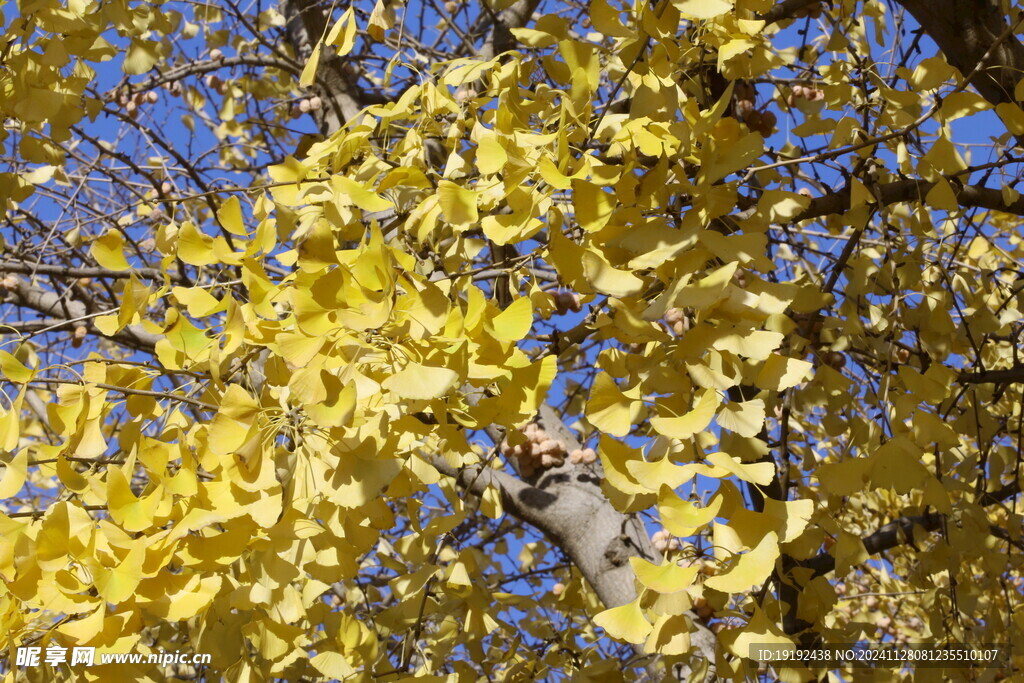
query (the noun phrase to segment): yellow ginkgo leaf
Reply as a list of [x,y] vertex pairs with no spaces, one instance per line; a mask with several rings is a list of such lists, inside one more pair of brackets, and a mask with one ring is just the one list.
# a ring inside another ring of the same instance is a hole
[[353,204],[362,210],[371,212],[384,211],[394,208],[394,204],[389,200],[377,194],[360,183],[346,176],[336,175],[331,180],[335,193],[336,201],[343,205]]
[[775,563],[780,554],[778,539],[775,533],[769,531],[759,544],[749,552],[742,554],[732,567],[723,573],[711,577],[706,580],[704,585],[709,588],[731,594],[747,590],[764,582],[774,570]]
[[177,244],[177,254],[182,261],[190,265],[199,266],[209,265],[217,262],[217,258],[214,252],[213,239],[199,231],[191,221],[185,221],[179,228]]
[[586,407],[585,413],[588,420],[603,432],[616,436],[625,436],[630,430],[634,418],[633,401],[620,391],[611,377],[605,373],[600,373],[594,381]]
[[793,387],[805,380],[812,372],[813,364],[807,361],[787,357],[773,353],[767,358],[757,376],[756,383],[759,388],[780,391]]
[[217,211],[217,218],[220,225],[231,234],[242,236],[246,235],[240,201],[236,195],[232,195],[221,205]]
[[621,298],[639,293],[644,288],[644,280],[629,271],[612,266],[608,260],[598,253],[592,250],[585,250],[582,257],[583,269],[587,279],[595,290],[613,296]]
[[20,491],[24,484],[27,477],[27,473],[29,448],[22,448],[5,464],[0,481],[0,499],[7,500],[12,498]]
[[356,406],[357,392],[355,384],[342,385],[340,380],[329,372],[322,372],[321,376],[326,396],[321,402],[311,405],[307,405],[305,409],[314,423],[325,428],[343,426],[349,424],[355,412]]
[[141,75],[151,70],[160,58],[160,44],[151,40],[132,39],[125,56],[123,64],[123,71],[129,75]]
[[529,297],[520,297],[494,318],[492,324],[496,338],[505,341],[518,341],[524,338],[531,328],[533,320],[533,310],[532,303]]
[[6,351],[0,350],[0,378],[6,381],[21,384],[31,381],[35,374],[34,370],[25,366],[13,355]]
[[438,398],[444,395],[457,383],[459,376],[453,369],[410,363],[400,371],[384,380],[381,386],[386,390],[391,392],[404,399],[420,399],[424,400]]
[[590,17],[594,28],[606,36],[613,37],[632,37],[635,33],[622,24],[617,11],[610,6],[607,0],[592,0]]
[[804,531],[814,513],[814,501],[809,499],[790,501],[779,501],[767,497],[764,506],[764,514],[772,520],[776,527],[780,543],[792,542]]
[[681,416],[675,417],[652,417],[650,421],[655,431],[664,436],[676,439],[689,439],[695,434],[704,430],[709,426],[720,403],[719,393],[713,389],[705,389],[692,410]]
[[674,489],[691,480],[703,466],[691,464],[679,465],[675,463],[668,457],[663,457],[652,461],[638,460],[626,462],[626,467],[629,473],[642,485],[652,491],[658,491],[664,484]]
[[627,495],[641,495],[653,503],[654,495],[649,492],[655,490],[637,482],[630,473],[633,465],[643,463],[643,457],[640,451],[629,446],[618,440],[602,435],[599,445],[598,452],[603,468],[606,482],[611,487]]
[[615,196],[605,191],[599,186],[584,180],[572,180],[574,208],[577,222],[586,232],[596,232],[607,224],[615,209]]
[[717,420],[719,426],[743,437],[753,437],[758,435],[764,425],[765,415],[765,405],[761,398],[740,402],[732,402],[728,404],[718,413]]
[[836,542],[830,551],[835,558],[836,564],[836,571],[845,574],[853,567],[865,562],[870,556],[860,536],[848,532],[844,530],[839,530],[836,537]]
[[476,164],[481,173],[488,174],[496,173],[502,170],[508,161],[508,155],[495,134],[489,133],[483,136],[479,143],[476,153]]
[[779,347],[784,337],[781,333],[763,330],[756,330],[738,334],[732,334],[721,337],[714,342],[714,348],[727,351],[753,360],[760,361],[767,359],[775,349]]
[[220,311],[226,306],[226,302],[222,302],[208,292],[208,288],[198,287],[187,288],[183,287],[173,287],[172,294],[178,302],[185,305],[189,315],[195,318],[200,318],[208,316]]
[[684,16],[696,19],[710,19],[724,14],[732,9],[732,3],[722,0],[673,0],[673,4]]
[[644,615],[639,605],[639,598],[629,603],[601,612],[593,617],[594,623],[602,628],[612,637],[627,642],[637,644],[642,643],[651,632],[653,627]]
[[328,34],[326,40],[327,44],[335,46],[337,56],[341,57],[349,54],[353,48],[358,28],[354,16],[354,6],[350,6],[332,28]]
[[142,566],[146,556],[145,543],[141,541],[133,545],[125,557],[116,567],[109,569],[98,569],[95,579],[95,587],[100,596],[107,602],[115,605],[125,601],[133,595],[142,577]]
[[692,584],[700,569],[699,564],[683,568],[674,561],[666,561],[661,564],[655,564],[638,557],[631,557],[629,561],[638,581],[648,589],[661,593],[672,593],[684,590]]
[[328,679],[335,680],[345,680],[356,673],[356,669],[349,663],[345,655],[335,651],[324,651],[315,655],[309,661],[310,666],[311,665]]
[[120,231],[116,229],[110,229],[92,243],[90,251],[93,257],[101,267],[119,271],[128,270],[130,265],[125,258],[123,250],[124,238]]
[[476,223],[478,219],[477,201],[479,196],[478,192],[465,188],[458,184],[448,180],[443,180],[439,182],[437,191],[440,203],[442,215],[447,222],[457,227],[464,227]]
[[314,47],[312,52],[300,75],[299,85],[303,87],[310,87],[315,81],[321,53],[321,43],[318,42]]
[[700,280],[682,287],[675,296],[673,305],[691,307],[698,310],[707,308],[721,301],[725,296],[725,291],[737,269],[739,263],[734,261],[715,270]]
[[147,610],[158,614],[161,618],[174,622],[194,617],[202,612],[209,606],[222,584],[222,577],[217,575],[201,577],[195,573],[184,582],[162,587],[160,599]]
[[718,514],[724,500],[721,495],[716,495],[706,507],[698,506],[696,502],[684,500],[667,486],[663,486],[659,492],[658,507],[663,526],[675,536],[680,537],[686,537],[694,534],[699,529],[712,522]]
[[658,617],[650,634],[644,646],[644,651],[651,654],[655,653],[668,656],[679,656],[689,654],[691,647],[690,631],[694,629],[685,614],[665,614]]
[[152,526],[155,512],[163,496],[163,486],[157,486],[155,490],[149,494],[140,498],[135,496],[128,478],[119,467],[112,467],[107,470],[107,503],[111,518],[121,525],[126,531],[133,532],[142,531]]
[[503,245],[516,243],[533,236],[544,227],[543,221],[525,214],[509,214],[489,215],[482,218],[481,226],[485,235],[497,245]]
[[771,462],[761,462],[749,464],[742,463],[725,452],[716,452],[705,456],[706,461],[725,470],[743,480],[762,485],[766,485],[772,481],[775,473],[775,465]]
[[208,445],[215,454],[223,455],[235,452],[246,442],[259,410],[259,404],[238,384],[230,384],[222,397],[220,407],[209,428]]
[[753,616],[747,624],[741,628],[722,633],[720,637],[722,643],[737,656],[745,658],[752,658],[751,646],[771,647],[775,650],[795,649],[795,642],[772,622],[764,611],[760,607],[755,605]]

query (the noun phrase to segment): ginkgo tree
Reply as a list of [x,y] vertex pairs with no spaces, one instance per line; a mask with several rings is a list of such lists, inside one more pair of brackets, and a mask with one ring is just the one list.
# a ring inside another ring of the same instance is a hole
[[[756,660],[751,645],[817,649],[847,643],[1008,645],[1001,667],[928,668],[931,676],[990,680],[1020,672],[1022,620],[1022,309],[1021,179],[1024,137],[1024,15],[1014,3],[924,0],[592,0],[164,2],[22,0],[4,5],[0,46],[0,250],[0,640],[8,661],[5,680],[459,680],[816,680],[823,671]],[[210,655],[209,664],[14,664],[18,647]]]

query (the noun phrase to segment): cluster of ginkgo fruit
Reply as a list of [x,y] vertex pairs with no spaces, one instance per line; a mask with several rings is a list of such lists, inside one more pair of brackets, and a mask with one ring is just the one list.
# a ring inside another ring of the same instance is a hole
[[677,336],[683,335],[689,328],[689,319],[684,310],[680,308],[670,308],[665,313],[663,318],[665,323],[672,332]]
[[573,292],[564,290],[560,290],[552,294],[556,314],[562,315],[568,312],[578,312],[582,309],[582,305],[579,296]]
[[290,111],[291,118],[298,118],[303,115],[313,111],[319,111],[322,107],[322,99],[318,96],[314,96],[302,99],[294,103]]
[[777,118],[775,114],[767,110],[767,105],[758,110],[755,103],[756,97],[756,90],[753,85],[745,81],[736,83],[734,93],[736,101],[735,106],[736,117],[745,123],[751,131],[757,132],[766,137],[772,133],[777,122]]
[[840,351],[828,349],[832,342],[827,339],[822,339],[825,328],[824,322],[818,317],[810,313],[796,313],[792,315],[794,322],[798,324],[797,332],[807,336],[810,347],[817,350],[813,355],[815,361],[821,365],[827,365],[835,370],[840,371],[846,366],[846,355]]
[[651,537],[652,544],[658,552],[663,553],[674,550],[680,549],[680,541],[676,538],[666,529],[662,529],[655,532]]
[[222,79],[216,74],[209,74],[205,77],[204,81],[207,87],[221,95],[227,94],[230,86],[228,82]]
[[591,464],[597,461],[597,455],[593,448],[575,449],[567,454],[564,445],[556,439],[551,438],[541,426],[535,422],[530,422],[522,430],[527,439],[525,443],[512,446],[505,440],[499,449],[504,457],[514,456],[518,460],[521,475],[529,477],[542,470],[562,466],[567,456],[571,464]]
[[107,101],[116,101],[124,113],[132,119],[136,119],[141,107],[146,104],[156,104],[159,100],[159,95],[155,90],[151,90],[143,92],[130,93],[124,90],[112,90],[106,94]]
[[787,100],[787,104],[791,107],[796,106],[800,100],[805,100],[809,102],[815,102],[824,100],[825,96],[824,92],[816,87],[797,84],[793,86]]

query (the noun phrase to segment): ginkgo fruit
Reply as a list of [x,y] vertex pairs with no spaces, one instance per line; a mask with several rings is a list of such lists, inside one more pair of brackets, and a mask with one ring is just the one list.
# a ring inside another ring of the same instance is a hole
[[735,100],[739,101],[746,100],[752,103],[756,98],[756,88],[749,80],[737,80],[733,92]]
[[842,370],[845,366],[847,361],[846,356],[844,353],[837,351],[826,351],[821,354],[823,362],[827,365],[836,370]]
[[680,541],[676,538],[667,529],[662,529],[655,532],[651,537],[652,544],[658,552],[663,552],[678,550],[680,547]]
[[592,448],[586,448],[584,449],[575,449],[569,453],[569,461],[573,464],[582,464],[586,465],[595,463],[598,459],[596,451]]
[[699,597],[694,600],[694,609],[700,619],[706,623],[709,620],[714,616],[715,611],[712,605],[703,597]]
[[79,325],[75,329],[72,338],[72,346],[75,348],[79,348],[83,343],[88,331],[88,329],[84,326]]
[[499,451],[506,457],[515,457],[519,465],[519,469],[524,476],[532,476],[539,471],[564,465],[566,455],[565,446],[560,441],[550,438],[547,432],[537,422],[530,422],[521,430],[527,438],[527,442],[513,446],[506,441],[502,442]]
[[746,121],[750,115],[756,109],[753,101],[749,99],[742,99],[737,101],[736,106],[736,111],[737,115],[740,120]]
[[557,314],[561,315],[571,311],[578,312],[581,310],[581,304],[579,296],[573,292],[565,290],[559,290],[553,294]]
[[463,104],[468,101],[475,99],[478,95],[477,91],[473,88],[464,86],[457,89],[455,93],[455,98],[458,103]]
[[672,307],[666,310],[663,319],[670,330],[677,336],[681,336],[690,329],[690,319],[684,309]]

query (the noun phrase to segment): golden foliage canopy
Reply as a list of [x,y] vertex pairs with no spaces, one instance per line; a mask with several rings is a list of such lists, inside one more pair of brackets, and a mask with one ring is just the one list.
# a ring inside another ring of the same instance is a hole
[[[741,680],[759,675],[750,644],[1018,643],[1023,632],[1020,497],[1022,419],[1020,142],[1024,126],[1020,21],[966,0],[920,2],[719,0],[322,3],[288,0],[273,8],[224,3],[24,0],[4,6],[0,77],[4,169],[0,170],[0,461],[0,642],[10,654],[19,646],[94,646],[100,653],[183,651],[212,655],[206,667],[135,664],[19,670],[31,679],[130,680],[629,680],[666,675]],[[956,10],[987,29],[948,36],[933,13]],[[769,674],[788,681],[812,680],[809,670],[794,666]]]

